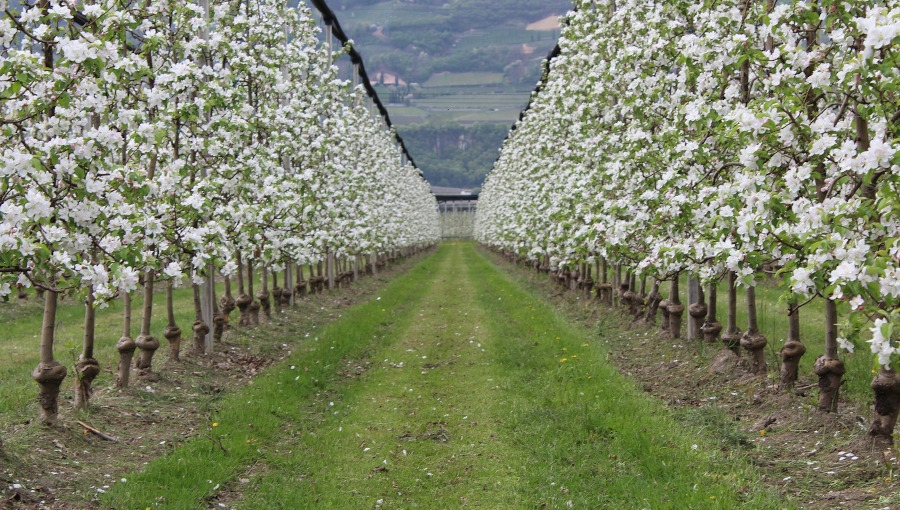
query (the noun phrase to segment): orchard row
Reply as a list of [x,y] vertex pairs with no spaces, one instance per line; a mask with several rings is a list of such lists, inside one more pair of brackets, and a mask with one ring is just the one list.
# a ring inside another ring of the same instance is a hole
[[333,60],[344,51],[320,40],[313,14],[305,7],[289,8],[284,1],[162,0],[75,2],[56,0],[15,3],[0,0],[0,110],[0,296],[7,297],[17,288],[37,287],[45,297],[40,363],[32,375],[41,388],[42,421],[55,420],[59,387],[67,371],[53,356],[53,326],[58,295],[73,292],[86,298],[85,344],[76,369],[83,394],[75,402],[84,405],[98,367],[93,357],[93,308],[119,296],[129,297],[142,284],[147,299],[140,334],[133,343],[150,355],[137,357],[139,368],[147,370],[155,341],[148,327],[154,281],[192,282],[196,301],[195,335],[202,350],[216,306],[210,283],[243,269],[284,272],[285,294],[290,297],[297,266],[326,263],[325,279],[334,284],[380,259],[432,245],[441,235],[436,203],[419,171],[406,161],[394,135],[377,115],[362,89],[340,79]]
[[[784,307],[793,320],[782,353],[782,386],[790,386],[796,375],[796,361],[805,349],[799,338],[799,310],[814,299],[824,301],[825,342],[814,369],[820,380],[820,410],[835,411],[844,368],[840,351],[870,350],[880,371],[874,379],[875,419],[869,433],[890,440],[900,407],[900,378],[895,371],[900,351],[900,160],[896,147],[900,120],[900,1],[707,1],[579,0],[575,11],[566,16],[558,56],[552,59],[526,113],[509,136],[481,194],[476,225],[476,239],[539,266],[602,288],[636,294],[659,307],[659,283],[673,285],[665,310],[680,318],[685,311],[677,287],[679,273],[701,278],[714,293],[716,281],[728,279],[731,307],[721,340],[749,351],[751,372],[764,373],[766,339],[757,329],[754,287],[764,278],[782,281]],[[724,328],[701,297],[688,304],[703,319],[702,328],[718,337]],[[734,292],[746,288],[749,321],[743,334],[734,323]],[[607,265],[619,268],[623,276],[607,281]],[[642,292],[634,283],[646,279],[656,284]],[[846,301],[849,313],[837,315],[839,301]]]

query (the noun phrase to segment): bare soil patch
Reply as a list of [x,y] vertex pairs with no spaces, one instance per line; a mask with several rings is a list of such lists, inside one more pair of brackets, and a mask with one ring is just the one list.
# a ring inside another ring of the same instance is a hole
[[557,30],[561,28],[559,21],[559,15],[552,15],[536,22],[530,24],[526,26],[526,30],[533,31],[546,31]]

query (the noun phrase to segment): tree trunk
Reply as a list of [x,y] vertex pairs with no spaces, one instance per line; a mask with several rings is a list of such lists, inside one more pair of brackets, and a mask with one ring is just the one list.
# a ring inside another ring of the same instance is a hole
[[89,288],[85,303],[85,314],[83,344],[83,349],[75,368],[76,372],[76,383],[74,397],[74,408],[83,409],[88,407],[90,396],[92,392],[92,382],[100,372],[99,362],[93,356],[95,333],[95,321],[94,296],[93,289]]
[[667,308],[669,315],[669,332],[672,339],[677,339],[681,338],[681,330],[682,318],[685,308],[681,303],[679,296],[679,278],[676,273],[671,282],[670,289],[669,302]]
[[721,337],[724,345],[739,355],[740,343],[742,335],[741,331],[737,326],[737,322],[736,318],[737,312],[737,303],[736,274],[732,271],[728,271],[728,304],[727,323],[725,331]]
[[711,281],[708,287],[708,299],[707,312],[705,321],[699,329],[703,335],[705,341],[711,343],[718,341],[719,334],[722,330],[722,326],[717,319],[717,281]]
[[236,307],[235,301],[232,295],[231,278],[227,276],[224,278],[225,288],[225,293],[220,300],[220,309],[215,318],[216,328],[214,334],[215,341],[220,342],[225,331],[228,327],[230,318],[230,314]]
[[624,292],[623,293],[623,304],[628,307],[628,313],[634,317],[639,313],[640,307],[638,303],[638,295],[636,291],[636,275],[632,272],[626,273],[625,281],[623,285]]
[[660,325],[660,329],[662,333],[669,334],[670,332],[670,315],[668,309],[670,302],[666,299],[661,299],[659,304],[659,308],[662,317]]
[[599,276],[600,282],[597,286],[597,295],[602,304],[611,304],[612,300],[611,291],[612,287],[608,280],[608,266],[606,258],[601,258]]
[[750,363],[749,372],[753,374],[765,374],[767,371],[767,366],[765,358],[765,348],[767,344],[767,340],[758,330],[757,314],[755,292],[755,286],[751,286],[746,288],[746,294],[748,318],[748,330],[741,336],[740,343],[741,347],[747,350],[750,355]]
[[248,327],[251,325],[249,311],[249,307],[252,301],[253,301],[251,296],[245,293],[244,279],[243,274],[243,264],[240,251],[237,251],[236,255],[238,286],[238,296],[235,303],[240,312],[239,323],[239,327]]
[[868,433],[869,437],[882,440],[893,444],[893,433],[900,411],[900,376],[895,370],[882,368],[872,381],[871,386],[874,392],[874,418]]
[[261,306],[259,302],[253,299],[254,293],[253,286],[254,280],[252,259],[248,259],[246,270],[247,268],[248,295],[251,299],[248,308],[249,326],[254,327],[259,326],[259,313]]
[[819,412],[837,412],[838,408],[839,390],[842,383],[842,377],[845,372],[845,365],[837,356],[838,349],[837,338],[837,304],[826,296],[825,303],[826,337],[825,342],[825,353],[817,358],[814,364],[813,371],[819,378]]
[[67,368],[54,359],[53,351],[54,333],[57,305],[59,293],[48,289],[45,294],[40,350],[40,362],[31,374],[39,387],[39,393],[38,398],[41,409],[40,422],[45,425],[52,425],[57,421],[58,415],[60,386],[67,373]]
[[660,284],[659,280],[654,279],[654,283],[651,291],[648,297],[648,308],[645,317],[645,321],[649,323],[654,322],[658,310],[661,305],[662,297],[659,293]]
[[169,343],[170,347],[170,359],[176,361],[180,361],[180,346],[182,339],[182,330],[176,324],[174,314],[174,300],[173,293],[174,283],[171,279],[167,282],[166,293],[166,305],[168,322],[164,332],[164,336]]
[[639,289],[636,286],[636,282],[634,289],[636,293],[634,300],[634,321],[641,319],[646,314],[648,301],[646,292],[647,288],[646,276],[642,276]]
[[192,325],[193,335],[193,345],[195,354],[200,355],[206,353],[206,344],[205,339],[210,329],[203,319],[201,295],[200,285],[193,283],[192,285],[195,316],[195,320]]
[[615,264],[614,281],[614,305],[619,306],[623,305],[623,294],[627,287],[627,282],[623,289],[623,271],[622,264]]
[[278,283],[278,272],[274,270],[271,273],[273,286],[272,291],[272,301],[274,302],[276,313],[280,314],[283,310],[284,301],[283,290]]
[[791,298],[788,303],[789,321],[788,337],[780,353],[782,362],[779,388],[784,389],[792,389],[798,378],[798,370],[801,357],[805,354],[806,348],[800,340],[800,323],[799,310],[796,299]]
[[[306,297],[307,293],[307,282],[304,278],[303,269],[303,264],[297,264],[297,276],[295,290],[295,294],[296,298],[302,298]],[[312,276],[311,272],[309,276]]]
[[585,263],[583,266],[583,281],[582,285],[583,293],[583,299],[586,301],[590,299],[592,291],[594,285],[594,281],[591,275],[591,268],[589,264]]
[[688,310],[690,318],[692,322],[693,337],[692,340],[698,340],[702,338],[702,329],[705,322],[708,309],[703,288],[698,279],[694,279],[693,283],[689,283],[689,285],[694,284],[697,286],[697,301],[689,304]]
[[152,359],[156,351],[159,347],[159,341],[150,335],[154,283],[155,275],[154,271],[151,269],[146,272],[144,287],[144,297],[142,321],[140,333],[135,342],[140,351],[136,362],[136,366],[141,374],[150,372],[152,364]]
[[135,342],[131,337],[131,304],[132,298],[130,293],[124,293],[123,298],[124,309],[123,316],[123,335],[117,342],[116,347],[119,354],[119,360],[116,385],[117,388],[124,388],[128,387],[130,375],[130,367],[134,352],[137,347]]
[[271,318],[271,305],[270,296],[268,288],[268,266],[264,264],[261,267],[261,273],[262,287],[256,296],[260,303],[260,306],[264,314],[267,319]]

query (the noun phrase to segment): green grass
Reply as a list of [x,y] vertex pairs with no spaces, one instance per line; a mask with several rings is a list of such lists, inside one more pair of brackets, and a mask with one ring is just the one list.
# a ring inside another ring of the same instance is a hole
[[781,508],[788,505],[776,495],[756,490],[760,476],[741,456],[729,457],[697,429],[679,427],[669,412],[605,362],[606,352],[592,331],[569,326],[548,306],[501,273],[467,243],[447,245],[386,288],[377,299],[351,309],[246,389],[222,400],[219,412],[210,416],[205,434],[174,450],[111,489],[103,503],[115,508],[201,508],[220,500],[241,508],[568,508],[636,508]]
[[[5,326],[0,344],[5,355],[0,362],[0,429],[7,429],[15,423],[20,423],[38,416],[37,387],[31,377],[31,372],[39,361],[39,349],[43,302],[36,298],[33,291],[29,291],[29,300],[19,301],[14,298],[9,302],[0,304],[0,322]],[[54,348],[55,359],[68,367],[69,372],[60,392],[60,408],[68,407],[72,401],[75,361],[81,352],[84,330],[84,306],[78,298],[66,296],[60,301],[57,312]],[[111,387],[115,381],[115,370],[119,357],[115,346],[122,333],[123,302],[118,299],[96,310],[95,357],[100,364],[101,372],[94,381],[94,388]],[[184,357],[192,348],[191,326],[194,320],[193,298],[191,288],[183,286],[174,290],[174,307],[176,323],[182,330],[181,352]],[[167,324],[165,301],[165,282],[159,281],[155,286],[151,332],[161,342],[153,360],[154,366],[163,363],[169,355],[169,345],[162,334]],[[135,338],[139,334],[144,296],[140,290],[133,296],[132,307],[131,337]],[[219,283],[216,288],[217,298],[224,293],[224,283]],[[258,291],[261,287],[258,271],[254,289]],[[236,323],[239,314],[236,309],[231,315],[231,320]],[[237,286],[233,283],[232,294],[237,296]]]
[[494,85],[503,83],[504,77],[503,73],[476,72],[456,73],[451,73],[440,73],[433,75],[428,81],[423,84],[426,87],[442,87],[465,86]]
[[[5,355],[0,362],[0,428],[5,428],[13,422],[38,415],[37,386],[31,378],[31,372],[38,363],[41,324],[43,303],[31,291],[29,300],[22,302],[14,300],[0,304],[0,323],[4,324],[2,347]],[[54,349],[56,359],[69,368],[69,374],[63,384],[61,395],[61,406],[65,406],[72,395],[72,378],[74,363],[80,353],[84,331],[84,306],[78,298],[66,297],[60,303],[57,311]],[[117,365],[119,356],[114,346],[122,333],[122,302],[118,300],[98,310],[96,316],[95,356],[102,370],[94,382],[94,386],[108,386],[114,381],[115,375],[106,370]],[[192,294],[189,288],[176,289],[174,305],[176,322],[183,330],[182,352],[190,351],[190,326],[194,320]],[[169,346],[161,334],[167,323],[165,307],[165,282],[156,282],[159,292],[155,295],[151,332],[160,339],[160,347],[154,358],[154,364],[158,363],[168,356]],[[143,298],[139,291],[132,304],[132,338],[136,337],[139,331]],[[225,292],[220,284],[217,292]],[[236,311],[231,317],[236,320]]]

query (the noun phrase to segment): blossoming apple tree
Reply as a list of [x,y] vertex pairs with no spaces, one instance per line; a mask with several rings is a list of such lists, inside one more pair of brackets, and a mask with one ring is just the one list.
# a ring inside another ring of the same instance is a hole
[[[656,2],[585,0],[567,15],[559,49],[522,120],[515,125],[481,194],[476,227],[477,240],[520,257],[543,260],[563,272],[600,260],[624,267],[623,287],[636,294],[635,277],[672,282],[667,312],[682,314],[676,286],[679,272],[698,276],[710,284],[727,277],[732,303],[724,338],[749,350],[753,372],[765,373],[764,340],[756,326],[754,288],[765,273],[781,280],[792,326],[782,353],[781,384],[788,387],[796,377],[797,362],[805,350],[797,327],[801,307],[815,298],[825,301],[826,345],[816,363],[822,411],[835,411],[844,368],[838,354],[868,343],[881,369],[873,382],[876,417],[870,431],[873,437],[889,438],[897,418],[900,381],[895,371],[900,323],[900,245],[897,190],[900,167],[895,147],[899,120],[897,55],[900,9],[895,2],[794,1]],[[747,291],[748,329],[741,335],[733,318],[736,286]],[[849,315],[837,318],[837,301],[849,302]],[[704,320],[718,325],[713,307]]]
[[[36,287],[45,293],[40,365],[32,373],[40,388],[41,420],[51,424],[57,417],[59,388],[68,370],[53,357],[55,310],[60,293],[75,292],[86,301],[84,349],[76,366],[76,402],[86,404],[99,365],[93,358],[93,309],[120,295],[127,303],[120,349],[119,385],[128,385],[131,354],[139,348],[138,369],[149,371],[158,342],[150,330],[154,281],[161,278],[170,287],[188,278],[195,290],[194,346],[210,328],[201,314],[200,294],[215,274],[234,276],[241,260],[266,271],[322,261],[329,251],[344,256],[432,245],[440,236],[436,203],[416,170],[403,162],[394,134],[365,109],[363,93],[338,77],[334,51],[318,41],[318,29],[310,11],[273,0],[254,2],[191,1],[185,2],[67,2],[49,0],[13,5],[3,0],[0,21],[0,151],[0,296],[6,299],[15,287]],[[131,340],[129,296],[143,284],[145,299],[139,336]],[[170,320],[166,333],[176,357],[181,332],[172,318],[170,297],[167,304]]]

